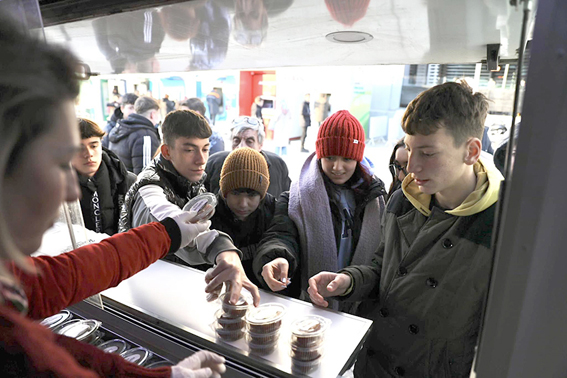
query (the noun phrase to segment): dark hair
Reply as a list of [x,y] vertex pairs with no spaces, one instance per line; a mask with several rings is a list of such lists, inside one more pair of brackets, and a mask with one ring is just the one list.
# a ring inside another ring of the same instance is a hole
[[150,97],[146,96],[142,96],[137,99],[134,104],[134,110],[136,114],[143,115],[148,112],[152,110],[159,110],[160,108],[159,103],[154,99]]
[[[372,176],[360,162],[358,162],[352,176],[349,179],[344,185],[352,188],[358,203],[358,197],[363,196],[366,194],[371,185],[373,180]],[[319,169],[322,176],[328,193],[330,193],[329,189],[333,184],[330,178],[329,179],[322,169],[321,160],[317,161]]]
[[78,118],[78,123],[81,135],[81,139],[86,139],[96,137],[102,138],[106,133],[94,122],[88,119]]
[[204,116],[206,112],[206,108],[203,102],[203,101],[198,98],[191,98],[183,102],[179,105],[181,106],[185,106],[191,110],[195,111],[199,113]]
[[122,106],[128,104],[134,105],[138,97],[136,94],[132,93],[127,93],[121,97],[121,104]]
[[[391,173],[392,175],[392,182],[389,189],[386,200],[392,195],[394,191],[398,189],[400,187],[401,183],[398,177],[395,173]],[[399,148],[404,147],[405,149],[405,145],[404,138],[401,138],[396,144],[394,147],[393,151],[389,160],[390,165],[394,164],[395,160],[396,153]]]
[[169,113],[165,118],[162,125],[163,140],[166,145],[173,147],[176,139],[180,137],[205,139],[210,137],[212,135],[212,131],[207,121],[203,116],[196,112],[191,110],[177,110]]
[[483,134],[484,124],[488,110],[488,100],[482,93],[473,93],[472,88],[464,82],[450,82],[435,86],[419,94],[408,106],[403,116],[402,127],[406,134],[413,135],[417,134],[429,135],[444,127],[453,137],[455,146],[461,146],[468,138],[473,137],[481,139]]
[[260,196],[261,194],[257,191],[253,189],[247,188],[240,188],[232,190],[230,192],[238,195],[243,193],[256,195]]

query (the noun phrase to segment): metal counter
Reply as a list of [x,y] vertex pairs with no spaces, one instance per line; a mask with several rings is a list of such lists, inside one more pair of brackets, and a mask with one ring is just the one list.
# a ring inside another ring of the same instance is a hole
[[221,304],[217,301],[206,302],[204,272],[163,261],[158,261],[152,265],[114,288],[102,292],[104,301],[119,306],[120,310],[144,319],[179,336],[192,338],[192,342],[205,348],[211,349],[239,362],[274,376],[291,377],[290,338],[289,326],[295,318],[305,315],[318,315],[330,319],[332,323],[325,336],[325,348],[320,367],[311,373],[310,377],[337,377],[352,359],[365,337],[372,323],[372,321],[339,312],[315,307],[309,303],[261,291],[261,303],[276,302],[286,306],[287,311],[283,321],[278,347],[273,353],[265,356],[250,355],[244,339],[233,342],[226,342],[217,338],[212,325],[215,319],[214,314]]

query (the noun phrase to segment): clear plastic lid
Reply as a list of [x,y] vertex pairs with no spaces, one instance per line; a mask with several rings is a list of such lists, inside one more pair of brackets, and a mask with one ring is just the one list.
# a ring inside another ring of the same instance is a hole
[[101,349],[107,353],[120,354],[125,351],[128,347],[128,344],[124,341],[120,339],[114,339],[102,343],[102,344],[98,345],[98,348]]
[[229,304],[229,294],[227,291],[219,296],[219,300],[222,304],[224,310],[230,309],[239,310],[244,310],[248,308],[253,301],[251,294],[247,292],[242,291],[240,296],[238,300],[235,304]]
[[327,330],[331,323],[329,319],[319,316],[313,315],[303,317],[299,318],[292,322],[291,327],[291,331],[293,335],[306,337],[322,335]]
[[101,325],[101,321],[91,320],[79,320],[79,321],[71,323],[57,330],[56,333],[64,335],[68,337],[74,338],[80,341],[84,340],[94,334]]
[[280,320],[284,317],[286,310],[285,306],[277,303],[267,303],[251,309],[246,315],[246,321],[250,324],[254,325],[258,325],[269,324],[274,323]]
[[[201,221],[205,221],[211,218],[214,214],[214,210],[217,204],[217,200],[215,195],[211,193],[202,193],[188,201],[183,208],[184,211],[195,212],[196,216],[194,220],[190,220],[193,222]],[[211,205],[207,208],[206,207],[207,205]]]
[[149,350],[141,347],[131,349],[127,350],[120,354],[124,359],[130,362],[135,364],[142,365],[151,358],[152,354]]
[[69,311],[65,310],[64,310],[54,315],[44,319],[40,324],[44,325],[45,326],[50,329],[52,329],[56,327],[66,321],[70,319],[72,315]]

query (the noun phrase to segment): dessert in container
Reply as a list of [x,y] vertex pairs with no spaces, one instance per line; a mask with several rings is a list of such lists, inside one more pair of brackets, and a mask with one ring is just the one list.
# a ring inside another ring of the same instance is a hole
[[280,333],[279,329],[268,333],[255,333],[248,330],[246,338],[248,342],[258,345],[265,345],[273,343],[277,343],[278,339],[279,339]]
[[300,347],[292,343],[290,353],[291,358],[296,360],[303,361],[309,361],[314,360],[318,358],[323,355],[323,343],[322,340],[319,344],[315,344],[309,347]]
[[320,316],[312,315],[308,315],[295,320],[291,325],[291,344],[303,348],[309,348],[320,344],[323,342],[325,333],[331,324],[330,320]]
[[231,317],[226,314],[223,309],[220,309],[215,313],[215,317],[219,326],[225,330],[231,330],[231,331],[244,329],[243,328],[247,325],[243,317]]
[[270,334],[280,329],[284,315],[285,315],[286,309],[283,305],[276,303],[267,303],[251,309],[246,315],[246,320],[249,332],[253,334]]
[[246,292],[242,292],[237,302],[234,304],[229,303],[229,296],[227,292],[226,292],[219,296],[219,301],[221,302],[221,306],[227,317],[232,318],[244,317],[246,314],[252,302],[252,296]]
[[254,354],[262,355],[266,355],[272,353],[276,348],[278,344],[278,340],[276,339],[275,341],[265,344],[257,344],[253,342],[249,341],[248,344],[250,352]]
[[221,326],[216,320],[213,325],[215,332],[219,338],[225,341],[235,341],[241,339],[244,335],[244,330],[243,328],[232,330],[226,329]]
[[302,361],[294,359],[292,359],[292,372],[295,374],[303,374],[303,375],[311,373],[319,367],[321,361],[321,357],[316,358],[316,359],[308,361]]

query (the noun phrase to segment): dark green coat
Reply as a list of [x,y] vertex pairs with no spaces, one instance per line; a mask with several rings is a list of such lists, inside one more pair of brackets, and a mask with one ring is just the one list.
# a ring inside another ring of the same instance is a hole
[[355,365],[355,377],[469,377],[479,330],[484,301],[487,293],[493,253],[491,247],[491,241],[495,204],[475,215],[459,217],[448,214],[441,209],[433,207],[430,217],[423,216],[407,199],[399,189],[389,201],[382,225],[384,234],[372,265],[344,268],[354,279],[354,289],[345,299],[355,301],[367,298],[361,309],[361,315],[373,318],[374,324]]

